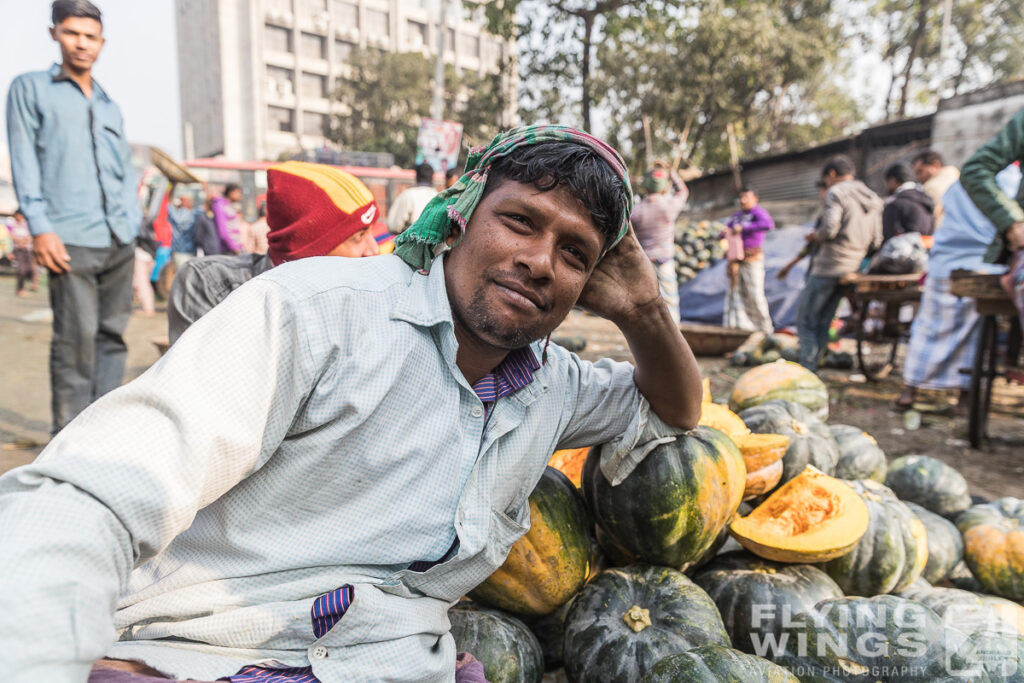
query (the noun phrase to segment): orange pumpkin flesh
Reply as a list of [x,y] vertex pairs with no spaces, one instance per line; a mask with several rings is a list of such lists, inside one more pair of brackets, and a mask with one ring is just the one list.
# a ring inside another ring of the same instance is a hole
[[711,427],[725,433],[731,439],[738,444],[742,437],[750,432],[740,417],[726,406],[705,401],[701,406],[702,410],[698,424],[702,426]]
[[807,563],[823,562],[844,555],[852,550],[868,528],[869,516],[867,506],[856,492],[843,482],[827,475],[809,465],[805,470],[782,486],[748,516],[735,519],[730,526],[730,532],[744,548],[766,559],[782,562]]
[[590,447],[582,448],[557,450],[550,459],[548,465],[558,470],[567,476],[578,489],[581,485],[582,471]]
[[736,442],[743,457],[748,473],[762,469],[782,459],[788,449],[790,441],[788,436],[777,434],[758,434],[750,433],[740,437]]

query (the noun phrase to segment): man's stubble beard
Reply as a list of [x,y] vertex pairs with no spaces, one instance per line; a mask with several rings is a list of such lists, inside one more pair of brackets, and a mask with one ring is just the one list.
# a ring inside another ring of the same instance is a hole
[[492,314],[485,300],[484,289],[476,289],[463,315],[453,308],[453,315],[458,318],[463,327],[471,331],[486,342],[498,348],[510,351],[524,347],[530,343],[545,336],[540,323],[531,327],[505,327]]

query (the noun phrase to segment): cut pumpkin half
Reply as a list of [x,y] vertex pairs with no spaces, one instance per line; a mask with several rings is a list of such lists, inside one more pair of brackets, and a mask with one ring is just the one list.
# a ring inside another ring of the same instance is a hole
[[780,481],[783,473],[783,462],[780,460],[777,461],[760,469],[748,472],[746,477],[743,500],[748,500],[768,492],[772,490]]
[[774,561],[794,563],[817,563],[843,556],[853,549],[868,528],[869,514],[866,504],[851,487],[811,466],[807,466],[801,473],[782,486],[748,516],[735,519],[730,526],[730,532],[743,547],[761,557]]
[[783,458],[790,444],[790,439],[786,435],[766,433],[750,433],[737,438],[736,443],[742,455],[748,472],[756,471],[773,464]]

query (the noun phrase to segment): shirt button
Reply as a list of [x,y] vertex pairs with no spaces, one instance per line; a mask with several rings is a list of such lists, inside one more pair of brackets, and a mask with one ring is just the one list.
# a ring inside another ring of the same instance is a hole
[[471,415],[475,418],[480,418],[483,414],[483,408],[478,405],[473,407],[471,411]]
[[311,651],[311,657],[314,659],[323,659],[327,658],[328,654],[328,649],[323,646],[315,646]]

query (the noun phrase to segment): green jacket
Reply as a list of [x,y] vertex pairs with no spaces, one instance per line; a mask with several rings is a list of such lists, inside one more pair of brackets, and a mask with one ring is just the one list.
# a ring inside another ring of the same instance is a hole
[[960,180],[968,195],[986,217],[990,219],[997,229],[997,235],[986,251],[984,259],[988,262],[1000,261],[1007,255],[1003,235],[1015,223],[1024,221],[1024,182],[1020,187],[1016,198],[1009,197],[1000,189],[995,179],[996,174],[1011,163],[1024,161],[1024,109],[1015,115],[998,134],[976,151],[963,167]]

